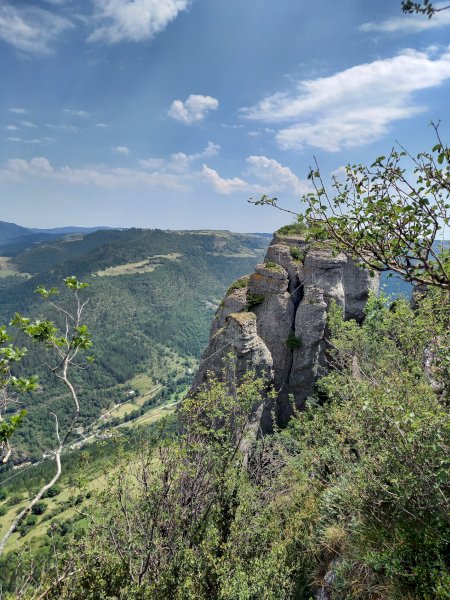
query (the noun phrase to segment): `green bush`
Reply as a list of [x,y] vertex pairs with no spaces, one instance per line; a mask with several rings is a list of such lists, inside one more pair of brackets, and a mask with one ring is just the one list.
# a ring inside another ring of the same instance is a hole
[[261,294],[248,293],[247,296],[246,311],[250,311],[255,307],[261,304],[265,301],[265,296]]
[[300,348],[302,344],[300,338],[296,336],[294,332],[291,332],[286,340],[286,344],[290,350],[294,350]]
[[60,494],[62,488],[60,485],[56,484],[55,485],[48,489],[43,496],[43,498],[51,498],[56,496]]
[[298,246],[290,246],[289,250],[292,258],[297,261],[303,262],[305,258],[305,251],[301,250]]
[[44,513],[45,512],[47,508],[47,504],[43,501],[38,501],[32,508],[32,513],[35,515],[40,515]]
[[22,502],[24,498],[23,498],[22,494],[16,493],[12,495],[11,495],[6,502],[7,505],[9,506],[13,506]]
[[235,290],[244,288],[248,286],[249,281],[250,277],[243,277],[231,284],[226,293],[226,296],[228,296]]
[[270,261],[265,263],[265,267],[269,269],[278,271],[282,271],[282,267],[276,263]]
[[306,233],[307,229],[304,223],[296,222],[298,223],[294,223],[281,227],[277,232],[278,234],[283,235],[303,235]]

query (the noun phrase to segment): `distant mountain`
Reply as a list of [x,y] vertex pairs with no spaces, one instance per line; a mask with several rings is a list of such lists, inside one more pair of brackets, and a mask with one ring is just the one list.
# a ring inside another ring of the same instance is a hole
[[100,230],[113,230],[117,228],[115,228],[104,226],[90,227],[86,227],[69,226],[63,227],[44,229],[34,228],[30,230],[36,233],[45,233],[57,235],[74,234],[78,233],[81,234],[86,234],[93,233]]
[[46,229],[32,228],[27,228],[11,223],[0,221],[0,255],[7,256],[15,256],[28,248],[40,243],[59,239],[69,235],[79,234],[86,235],[99,230],[111,230],[112,228],[103,226],[93,227],[80,227],[72,226]]
[[0,244],[7,242],[28,234],[32,231],[13,223],[11,223],[0,221]]

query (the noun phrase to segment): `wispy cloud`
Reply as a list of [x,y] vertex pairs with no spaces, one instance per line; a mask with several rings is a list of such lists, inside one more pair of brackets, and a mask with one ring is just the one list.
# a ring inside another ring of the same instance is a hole
[[65,108],[61,110],[63,111],[62,112],[71,116],[77,117],[86,118],[90,116],[90,113],[86,111],[82,110],[76,110]]
[[37,126],[33,123],[29,121],[24,120],[20,122],[23,127],[30,128],[36,128]]
[[[360,31],[367,32],[393,33],[398,32],[402,33],[417,32],[445,27],[450,25],[450,10],[445,10],[435,14],[431,19],[424,15],[412,15],[396,16],[377,22],[372,21],[363,24],[359,27]],[[434,3],[435,8],[439,9],[448,6],[448,2]]]
[[198,95],[191,94],[184,103],[180,100],[175,100],[172,104],[168,112],[168,115],[177,120],[185,124],[191,124],[203,121],[210,111],[218,109],[219,105],[219,101],[217,99],[210,96]]
[[11,142],[18,143],[29,144],[34,145],[50,143],[55,141],[54,138],[46,137],[45,137],[26,139],[19,137],[15,137],[11,136],[6,139]]
[[126,0],[94,0],[96,27],[87,40],[94,42],[106,42],[111,44],[125,41],[138,42],[152,39],[155,35],[164,30],[170,22],[176,18],[180,12],[185,11],[190,5],[190,0],[137,0],[133,2]]
[[114,153],[124,155],[128,155],[130,152],[129,148],[125,146],[116,146],[112,148],[112,149]]
[[17,126],[13,125],[7,125],[6,128],[8,131],[17,131],[19,128]]
[[30,6],[16,6],[2,1],[0,8],[0,39],[11,45],[17,50],[28,55],[47,55],[52,52],[55,43],[65,31],[73,27],[72,23],[66,18],[61,17],[50,11]]
[[208,140],[207,146],[202,150],[196,153],[188,154],[181,152],[171,154],[169,159],[157,158],[152,158],[140,160],[139,163],[142,167],[149,169],[156,169],[160,171],[171,172],[180,172],[185,171],[195,162],[206,158],[210,158],[217,155],[220,150],[220,146]]
[[299,149],[309,146],[331,151],[360,146],[370,143],[387,133],[390,123],[400,119],[405,119],[426,111],[426,107],[413,101],[414,92],[438,86],[450,78],[450,49],[446,48],[438,57],[431,53],[406,50],[395,57],[355,66],[328,77],[299,81],[294,89],[267,97],[254,106],[242,109],[241,114],[246,119],[278,125],[276,140],[282,149]]
[[121,168],[110,168],[102,166],[98,166],[75,168],[70,166],[54,167],[46,157],[36,157],[28,161],[23,159],[10,159],[0,171],[0,181],[23,181],[29,178],[45,179],[67,185],[95,186],[113,189],[122,187],[143,186],[156,186],[183,190],[186,186],[174,175],[163,173],[150,173],[139,169]]
[[19,107],[13,107],[9,109],[9,111],[15,114],[25,114],[28,112],[24,109]]

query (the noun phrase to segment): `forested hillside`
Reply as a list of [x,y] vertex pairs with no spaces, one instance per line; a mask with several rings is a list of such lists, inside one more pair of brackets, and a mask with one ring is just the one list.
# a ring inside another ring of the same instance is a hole
[[[86,321],[93,333],[95,363],[88,370],[74,373],[82,404],[80,425],[85,426],[98,418],[103,410],[122,401],[129,389],[138,387],[132,380],[137,375],[144,374],[149,385],[168,384],[160,391],[168,397],[179,385],[188,384],[197,360],[206,343],[213,312],[230,282],[249,271],[260,261],[268,240],[265,236],[232,234],[228,232],[172,232],[133,229],[124,231],[102,231],[30,247],[13,258],[9,263],[19,274],[0,279],[0,322],[7,324],[16,312],[38,317],[56,318],[53,309],[45,305],[34,292],[38,285],[60,286],[64,277],[74,274],[90,285],[82,294],[89,300],[86,310]],[[65,393],[44,365],[45,358],[31,347],[28,355],[21,364],[20,373],[40,375],[40,389],[23,400],[28,414],[16,437],[15,461],[30,456],[36,461],[54,442],[54,425],[48,416],[50,411],[57,413],[64,422]],[[65,298],[62,290],[60,299],[64,304]]]

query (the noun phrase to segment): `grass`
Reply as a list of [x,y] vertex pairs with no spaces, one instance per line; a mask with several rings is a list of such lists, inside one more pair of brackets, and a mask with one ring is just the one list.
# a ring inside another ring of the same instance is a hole
[[162,260],[167,260],[174,261],[179,259],[183,255],[178,253],[170,253],[172,254],[160,255],[155,255],[147,259],[140,261],[127,263],[107,268],[101,271],[96,272],[94,275],[101,277],[106,277],[126,275],[136,274],[151,273],[158,267],[162,266]]
[[249,283],[250,277],[243,277],[231,284],[226,293],[226,296],[229,296],[234,290],[241,289],[247,287]]
[[11,258],[5,257],[0,256],[0,278],[5,278],[7,277],[19,275],[23,277],[29,277],[29,274],[19,272],[11,262]]
[[[89,500],[85,498],[77,507],[70,506],[64,509],[63,504],[83,492],[84,496],[87,492],[101,491],[106,485],[106,477],[108,473],[108,465],[101,461],[96,463],[93,471],[87,475],[85,473],[86,469],[83,469],[82,477],[87,479],[81,491],[76,485],[71,485],[63,479],[58,482],[63,488],[59,494],[52,498],[44,498],[47,508],[43,514],[38,516],[36,524],[22,538],[19,531],[12,534],[5,548],[6,552],[19,550],[25,546],[39,546],[50,527],[53,523],[65,521],[79,514],[86,506]],[[168,404],[152,408],[136,420],[121,424],[114,429],[118,430],[122,427],[133,427],[149,425],[161,419],[174,413],[178,401],[173,401]],[[2,537],[16,515],[19,509],[23,509],[28,504],[26,500],[10,507],[6,506],[7,499],[0,504],[8,508],[6,513],[0,517],[0,537]],[[58,508],[62,510],[50,518],[45,518],[48,514]],[[72,476],[72,480],[77,478]]]
[[277,232],[278,234],[283,235],[303,235],[305,234],[307,229],[305,225],[302,223],[293,223],[288,225],[287,225],[280,228]]

